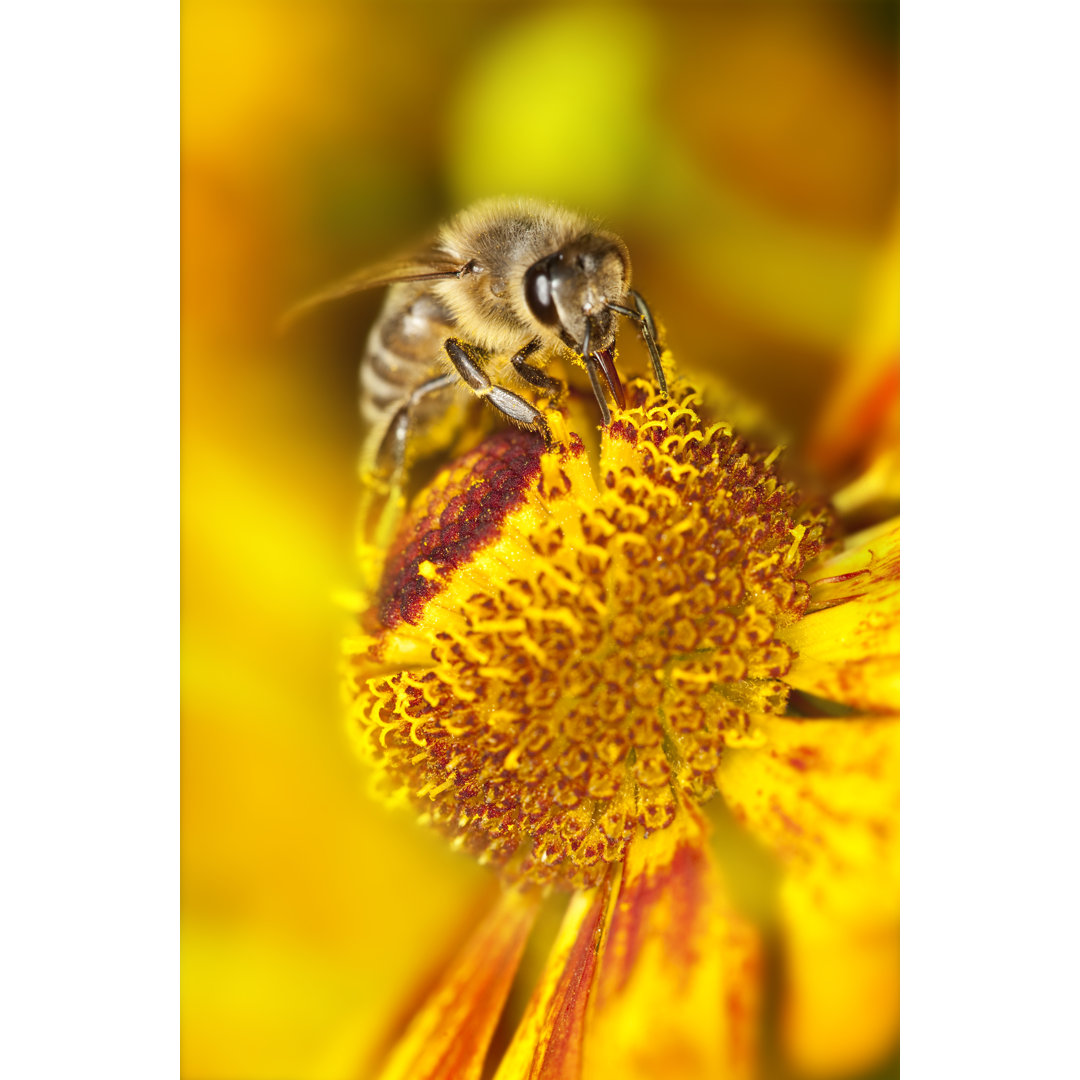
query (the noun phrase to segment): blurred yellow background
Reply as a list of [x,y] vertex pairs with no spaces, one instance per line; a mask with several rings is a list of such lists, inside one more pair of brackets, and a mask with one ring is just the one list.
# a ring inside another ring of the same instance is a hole
[[[832,480],[849,475],[894,428],[898,285],[898,9],[893,3],[613,4],[187,0],[182,8],[183,58],[182,1073],[187,1080],[244,1080],[344,1076],[342,1063],[367,1061],[421,979],[490,894],[489,876],[410,819],[372,803],[343,731],[337,667],[349,587],[358,431],[355,368],[379,295],[361,295],[277,338],[274,323],[290,303],[346,272],[400,250],[479,196],[527,193],[598,215],[629,243],[635,274],[684,370],[715,372],[770,410]],[[874,401],[867,429],[820,426],[852,399]],[[648,360],[632,343],[624,350],[623,373],[644,370]]]

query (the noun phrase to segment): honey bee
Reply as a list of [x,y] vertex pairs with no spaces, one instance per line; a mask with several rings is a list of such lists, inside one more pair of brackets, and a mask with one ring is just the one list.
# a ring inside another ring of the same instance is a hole
[[456,216],[439,230],[433,242],[409,258],[376,266],[353,275],[299,305],[287,319],[324,302],[370,288],[390,286],[383,307],[370,332],[360,367],[360,409],[368,430],[361,465],[399,489],[406,469],[410,441],[444,416],[463,386],[520,426],[534,430],[551,443],[552,436],[542,411],[518,390],[531,390],[554,401],[560,398],[564,385],[544,370],[556,356],[585,366],[605,426],[611,418],[607,395],[621,406],[626,402],[613,359],[617,315],[636,321],[647,345],[658,385],[667,392],[655,325],[647,304],[630,286],[631,263],[623,240],[579,214],[534,200],[500,198],[479,203]]

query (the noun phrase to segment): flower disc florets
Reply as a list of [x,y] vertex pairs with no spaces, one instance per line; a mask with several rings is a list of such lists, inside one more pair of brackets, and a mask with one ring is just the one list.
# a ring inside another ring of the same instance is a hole
[[365,635],[349,644],[349,681],[356,732],[392,792],[406,797],[462,847],[516,875],[580,885],[598,881],[607,863],[622,859],[632,834],[666,828],[673,820],[681,797],[702,801],[713,795],[724,747],[746,743],[755,715],[784,711],[792,652],[780,635],[804,613],[810,593],[799,572],[820,549],[826,513],[809,507],[772,472],[772,459],[750,449],[724,425],[703,426],[684,387],[663,400],[645,382],[635,382],[603,437],[596,473],[576,435],[550,451],[531,433],[503,432],[445,470],[419,500],[387,561],[380,599],[365,619]]

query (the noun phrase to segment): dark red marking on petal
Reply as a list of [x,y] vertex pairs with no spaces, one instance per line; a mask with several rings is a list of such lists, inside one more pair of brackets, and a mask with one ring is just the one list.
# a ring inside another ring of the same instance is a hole
[[[416,624],[428,602],[443,589],[443,577],[468,560],[480,549],[495,540],[506,516],[522,502],[526,489],[539,473],[544,442],[537,434],[520,431],[501,431],[454,464],[468,486],[452,490],[435,488],[426,495],[427,500],[408,516],[388,557],[379,596],[379,615],[382,626],[390,628],[402,621]],[[433,563],[437,574],[433,579],[422,576],[418,569],[423,562]]]
[[834,584],[854,579],[871,573],[869,568],[825,578],[822,578],[815,581],[815,587]]
[[638,430],[635,425],[625,420],[614,420],[608,429],[611,438],[616,438],[621,439],[627,442],[631,445],[636,445],[638,440]]
[[793,751],[788,754],[786,760],[790,766],[800,772],[804,772],[808,769],[820,766],[821,753],[819,748],[812,746],[795,747]]
[[778,798],[774,796],[770,802],[770,808],[777,818],[788,832],[798,836],[805,835],[805,829],[782,809]]
[[611,874],[605,876],[604,885],[598,892],[589,911],[579,929],[550,1005],[545,1024],[551,1035],[540,1055],[533,1060],[529,1077],[576,1077],[581,1075],[586,1010],[596,973],[597,960],[603,929],[602,917],[608,904]]
[[658,904],[666,906],[673,914],[666,922],[669,930],[665,937],[664,947],[673,969],[683,972],[686,979],[690,977],[696,958],[697,933],[706,914],[706,855],[701,847],[681,843],[676,849],[670,864],[624,878],[616,904],[605,954],[602,987],[603,998],[620,992],[630,979],[638,956],[648,935],[656,931],[649,919]]

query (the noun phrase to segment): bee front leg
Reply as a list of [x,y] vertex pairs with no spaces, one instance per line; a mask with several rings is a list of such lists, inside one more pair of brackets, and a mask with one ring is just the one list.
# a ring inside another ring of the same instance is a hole
[[534,339],[512,356],[510,362],[519,376],[524,380],[549,395],[553,404],[557,404],[561,398],[565,389],[564,384],[544,371],[528,362],[528,358],[540,349],[540,339]]
[[[476,395],[489,402],[501,413],[520,424],[533,429],[543,436],[549,446],[554,444],[550,429],[540,410],[510,390],[492,383],[482,368],[480,354],[459,340],[451,338],[444,343],[445,351],[460,376]],[[546,374],[529,367],[548,380]]]
[[661,393],[666,396],[668,391],[666,376],[662,367],[660,351],[655,323],[650,310],[643,297],[634,290],[630,290],[629,297],[633,300],[635,307],[631,308],[612,303],[607,304],[609,309],[627,317],[634,319],[638,324],[650,354],[655,377]]
[[630,296],[633,300],[639,316],[643,336],[646,342],[654,369],[654,373],[661,393],[667,396],[667,386],[666,377],[662,367],[655,323],[651,312],[643,297],[635,290],[630,290]]

